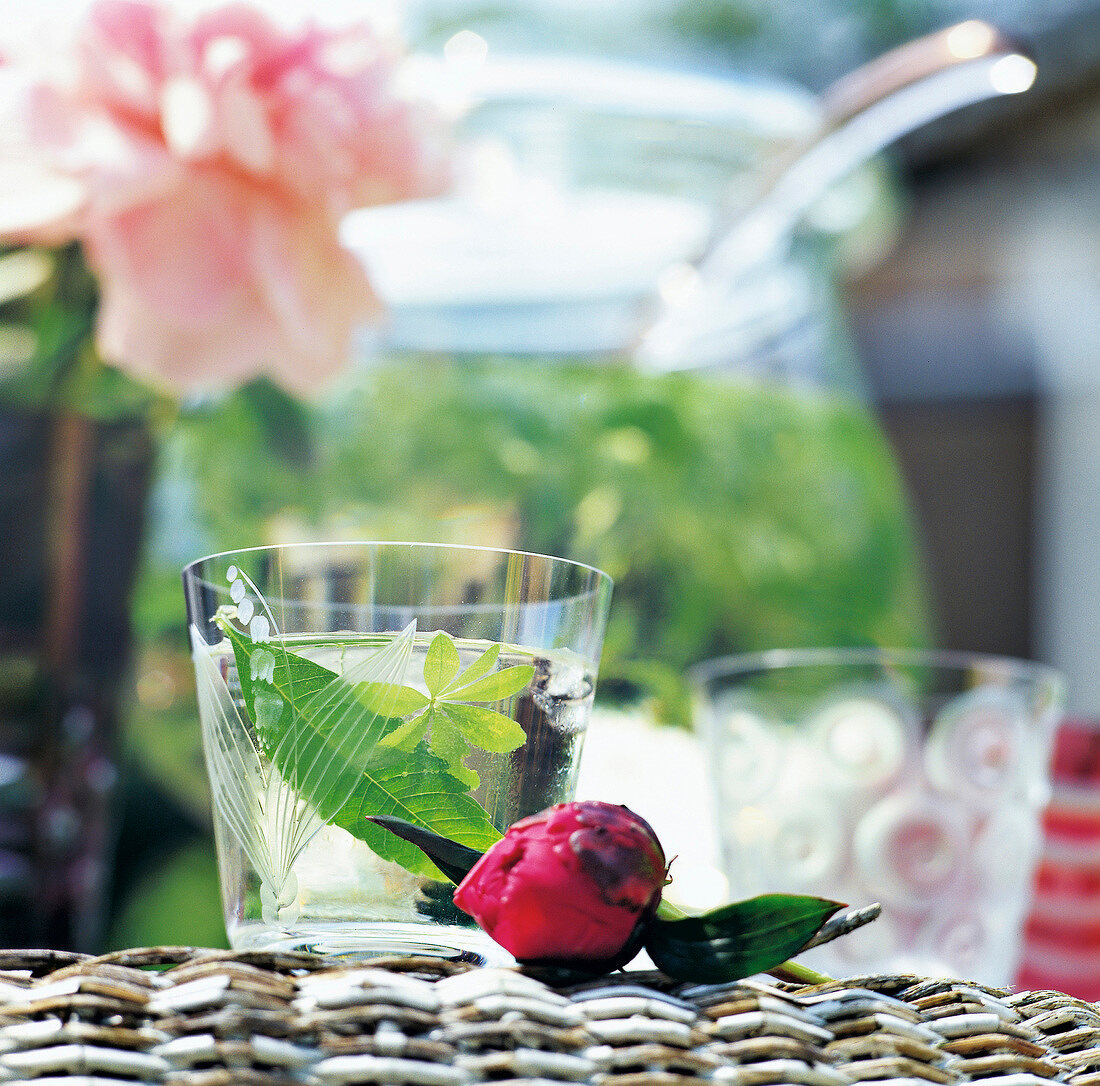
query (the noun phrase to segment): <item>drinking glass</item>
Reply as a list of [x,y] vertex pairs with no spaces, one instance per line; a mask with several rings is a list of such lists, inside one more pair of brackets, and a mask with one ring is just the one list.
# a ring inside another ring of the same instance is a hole
[[591,708],[612,581],[594,568],[552,557],[513,551],[429,544],[367,542],[287,545],[220,554],[191,563],[183,575],[227,932],[233,948],[295,949],[352,956],[391,953],[425,954],[478,962],[509,960],[451,901],[451,886],[420,850],[368,819],[376,815],[396,816],[483,851],[515,820],[572,797],[578,760]]
[[780,651],[708,661],[693,670],[698,722],[710,755],[725,869],[735,898],[770,892],[813,893],[856,905],[881,902],[882,917],[863,929],[805,955],[803,961],[836,976],[882,971],[954,976],[1007,986],[1015,975],[1041,840],[1040,815],[1048,797],[1052,738],[1063,700],[1063,680],[1057,671],[1037,663],[969,653],[915,650],[829,649]]

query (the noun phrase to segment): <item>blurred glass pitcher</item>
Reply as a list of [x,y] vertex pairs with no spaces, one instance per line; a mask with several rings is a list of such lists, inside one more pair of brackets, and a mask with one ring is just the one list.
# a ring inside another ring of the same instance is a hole
[[391,316],[381,335],[384,348],[461,353],[627,355],[649,370],[737,367],[746,372],[776,372],[845,388],[855,387],[852,361],[837,328],[833,281],[845,263],[884,252],[891,233],[889,180],[867,164],[891,141],[945,113],[981,99],[1027,89],[1036,68],[988,25],[973,20],[910,43],[865,66],[818,96],[783,82],[721,78],[569,57],[489,58],[475,49],[450,51],[450,61],[423,77],[459,117],[456,183],[446,198],[366,210],[348,218],[345,239],[365,260]]
[[[620,360],[633,350],[663,295],[677,290],[706,245],[724,208],[754,185],[761,164],[811,136],[820,120],[814,97],[788,85],[728,81],[578,59],[521,58],[489,62],[479,73],[460,127],[461,155],[453,191],[443,198],[356,212],[346,222],[346,241],[362,255],[389,315],[369,350],[466,355],[492,354]],[[833,381],[839,361],[820,340],[828,304],[812,244],[794,259],[773,260],[733,298],[725,319],[741,329],[741,342],[731,353],[741,368],[780,367]],[[869,220],[886,196],[878,176],[862,178],[850,195],[847,229]]]

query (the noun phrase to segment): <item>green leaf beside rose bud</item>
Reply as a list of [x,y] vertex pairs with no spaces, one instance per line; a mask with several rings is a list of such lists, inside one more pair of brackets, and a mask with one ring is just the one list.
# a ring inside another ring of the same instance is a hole
[[674,979],[703,983],[724,983],[775,969],[803,949],[829,918],[845,906],[841,903],[815,897],[778,894],[768,894],[724,906],[702,915],[673,920],[656,917],[648,927],[644,946],[655,966]]

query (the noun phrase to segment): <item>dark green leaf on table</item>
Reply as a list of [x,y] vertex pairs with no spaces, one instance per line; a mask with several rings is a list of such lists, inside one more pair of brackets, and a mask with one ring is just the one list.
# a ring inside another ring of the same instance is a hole
[[655,919],[647,931],[645,948],[656,966],[674,979],[704,983],[721,983],[740,979],[775,968],[802,950],[830,917],[844,906],[840,903],[815,897],[778,894],[769,894],[730,904],[701,915],[674,920]]

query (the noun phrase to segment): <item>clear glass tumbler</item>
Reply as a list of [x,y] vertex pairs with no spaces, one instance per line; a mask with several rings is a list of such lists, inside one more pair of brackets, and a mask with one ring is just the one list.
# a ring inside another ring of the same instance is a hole
[[483,850],[517,819],[572,797],[580,752],[591,708],[612,582],[597,569],[551,557],[505,550],[410,543],[330,543],[259,548],[199,559],[183,571],[227,931],[233,948],[300,949],[332,954],[420,953],[478,962],[507,960],[507,955],[452,905],[450,885],[419,850],[368,820],[373,815],[393,815]]
[[857,905],[882,902],[882,916],[863,929],[805,955],[805,962],[837,976],[883,971],[955,976],[1003,986],[1013,983],[1041,840],[1040,814],[1048,799],[1052,740],[1064,696],[1060,673],[1041,664],[976,654],[912,650],[828,649],[773,652],[708,661],[694,669],[698,722],[710,753],[725,868],[734,898],[772,891],[817,894]]

